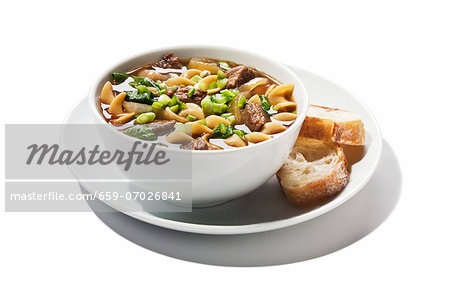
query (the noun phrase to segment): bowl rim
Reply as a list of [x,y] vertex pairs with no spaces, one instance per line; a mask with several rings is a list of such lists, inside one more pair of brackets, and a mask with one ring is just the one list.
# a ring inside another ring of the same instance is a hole
[[[178,45],[154,48],[140,52],[122,59],[108,68],[99,75],[92,84],[88,94],[89,107],[97,119],[104,123],[110,130],[114,134],[124,139],[133,142],[139,141],[146,142],[145,140],[137,140],[132,137],[122,133],[112,126],[105,122],[98,110],[97,103],[97,99],[95,95],[96,90],[102,83],[102,78],[116,69],[121,65],[138,58],[149,55],[156,52],[174,52],[191,48],[200,48],[211,51],[218,50],[223,50],[240,54],[250,55],[260,60],[267,61],[275,65],[297,81],[294,83],[295,87],[300,89],[304,97],[304,105],[302,108],[296,98],[294,100],[297,106],[297,119],[283,132],[274,136],[269,140],[248,146],[228,149],[203,151],[199,150],[189,150],[169,147],[165,147],[164,151],[180,153],[180,152],[198,155],[215,155],[235,152],[240,151],[251,151],[264,148],[276,142],[286,138],[297,129],[301,127],[308,110],[309,104],[309,100],[307,92],[302,81],[294,72],[284,65],[275,60],[259,54],[245,50],[230,47],[198,44],[190,44],[188,45]],[[238,63],[245,64],[245,62],[236,62]],[[272,76],[276,79],[276,76]],[[151,143],[153,141],[147,141]]]

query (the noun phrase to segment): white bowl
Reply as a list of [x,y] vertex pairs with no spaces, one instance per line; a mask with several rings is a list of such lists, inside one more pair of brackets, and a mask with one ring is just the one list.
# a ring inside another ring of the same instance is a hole
[[[208,57],[231,61],[253,67],[273,77],[283,83],[293,83],[295,87],[293,96],[297,104],[297,119],[286,131],[269,140],[250,146],[240,148],[215,151],[192,151],[169,148],[164,149],[174,161],[182,161],[187,159],[192,161],[192,206],[198,207],[215,205],[249,193],[262,185],[280,168],[287,157],[298,135],[302,123],[306,115],[308,106],[308,99],[306,91],[300,79],[290,70],[284,66],[272,60],[253,53],[241,50],[220,47],[206,46],[181,46],[152,50],[129,58],[113,66],[104,72],[94,83],[88,95],[90,106],[95,122],[99,124],[106,124],[98,109],[98,97],[105,82],[109,80],[112,72],[123,72],[155,60],[167,53],[173,52],[179,57]],[[131,148],[131,143],[137,140],[118,131],[114,127],[107,125],[102,135],[105,144],[115,147]],[[126,176],[142,187],[151,189],[152,183],[138,180],[146,179],[146,172],[132,169],[126,172]]]

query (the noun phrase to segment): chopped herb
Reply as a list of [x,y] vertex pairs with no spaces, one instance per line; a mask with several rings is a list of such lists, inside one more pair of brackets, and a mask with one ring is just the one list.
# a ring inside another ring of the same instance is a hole
[[232,135],[233,133],[233,129],[231,125],[225,126],[225,124],[223,123],[221,123],[213,129],[212,134],[215,138],[220,138],[224,139]]
[[132,76],[135,81],[130,83],[129,85],[133,87],[137,85],[144,85],[149,87],[153,87],[159,91],[161,90],[161,87],[154,81],[146,77],[144,77]]
[[233,133],[237,135],[242,139],[245,140],[245,135],[248,133],[244,132],[246,131],[240,130],[235,129],[234,131],[233,129]]
[[265,95],[261,95],[259,96],[261,100],[261,105],[264,111],[269,115],[271,115],[269,111],[270,111],[271,106],[266,96]]
[[153,99],[154,95],[152,92],[148,91],[149,90],[145,88],[146,90],[146,92],[139,92],[141,91],[137,89],[132,91],[126,91],[126,95],[127,95],[125,100],[127,101],[139,103],[147,104],[151,105],[154,101]]
[[135,125],[137,126],[130,127],[123,131],[126,135],[140,139],[145,140],[156,140],[157,138],[152,128],[148,126],[144,125]]
[[143,85],[140,85],[135,87],[138,91],[138,93],[142,94],[143,93],[148,93],[149,91],[147,87]]
[[123,73],[112,73],[112,77],[113,79],[116,84],[120,84],[124,82],[130,75]]
[[166,90],[167,89],[167,85],[164,83],[157,83],[160,89],[162,90]]

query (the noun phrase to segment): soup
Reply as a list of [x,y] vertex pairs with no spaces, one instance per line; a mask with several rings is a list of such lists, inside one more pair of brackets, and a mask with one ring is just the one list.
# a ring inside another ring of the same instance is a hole
[[111,80],[105,83],[99,98],[100,108],[106,121],[127,135],[145,140],[153,140],[164,146],[196,150],[220,150],[247,146],[266,141],[285,131],[296,119],[296,104],[292,97],[294,84],[282,84],[270,76],[254,68],[228,61],[202,57],[183,59],[169,53],[158,60],[123,73],[112,73]]

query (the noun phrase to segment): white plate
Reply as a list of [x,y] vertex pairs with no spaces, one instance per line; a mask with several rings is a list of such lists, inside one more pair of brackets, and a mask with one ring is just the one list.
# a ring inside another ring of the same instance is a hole
[[[344,190],[330,202],[312,210],[302,210],[288,203],[275,177],[273,177],[264,185],[250,194],[218,206],[196,209],[189,213],[150,213],[143,210],[141,206],[137,205],[133,208],[134,212],[130,212],[130,206],[126,207],[114,202],[107,202],[111,207],[132,217],[158,226],[181,231],[206,234],[244,234],[274,230],[298,224],[316,217],[329,211],[344,203],[359,191],[368,181],[372,176],[378,164],[382,148],[382,137],[375,118],[365,105],[356,97],[335,84],[319,76],[296,67],[290,67],[303,81],[310,99],[310,103],[349,110],[360,114],[364,121],[366,132],[366,144],[362,158],[353,165],[350,181]],[[92,123],[87,101],[85,99],[74,109],[66,119],[66,123]],[[95,182],[90,181],[81,183],[86,190],[93,193],[96,189]],[[117,177],[121,177],[121,173],[117,171]]]
[[384,140],[382,155],[378,166],[373,176],[362,190],[345,203],[323,215],[302,223],[281,229],[252,234],[226,235],[196,234],[167,229],[135,219],[114,210],[98,201],[89,201],[88,204],[93,211],[103,211],[95,213],[107,226],[120,235],[130,241],[145,248],[167,256],[199,263],[227,266],[260,266],[277,265],[302,261],[322,256],[343,248],[363,238],[379,226],[390,214],[398,202],[402,186],[401,173],[397,158],[388,143]]

